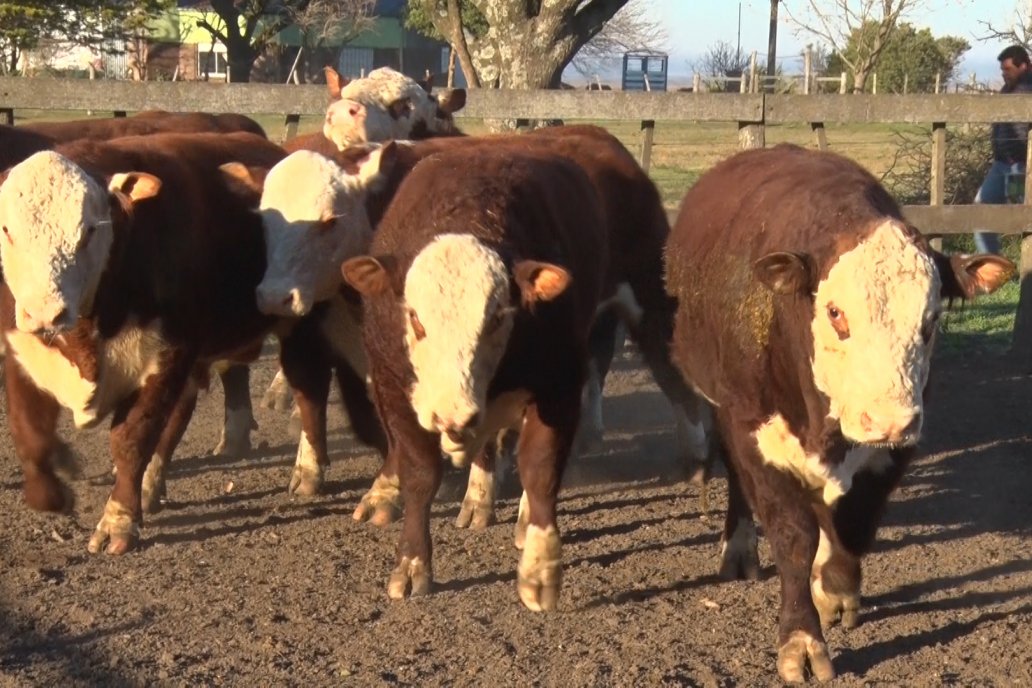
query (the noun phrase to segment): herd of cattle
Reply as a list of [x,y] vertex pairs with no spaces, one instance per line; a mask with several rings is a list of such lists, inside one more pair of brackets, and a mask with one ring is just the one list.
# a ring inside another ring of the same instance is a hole
[[862,555],[870,548],[884,505],[909,461],[921,430],[931,351],[943,300],[991,292],[1009,278],[1015,266],[999,256],[943,256],[904,221],[898,205],[873,177],[847,158],[787,145],[737,154],[712,168],[688,193],[672,230],[653,183],[617,139],[595,126],[554,127],[520,135],[463,136],[451,116],[465,104],[462,90],[438,94],[390,69],[349,82],[328,71],[331,99],[322,131],[276,145],[246,116],[150,112],[119,119],[0,128],[0,255],[8,421],[31,509],[63,511],[74,499],[62,477],[76,469],[72,452],[56,433],[61,406],[84,428],[110,417],[115,483],[88,549],[122,555],[137,545],[143,513],[160,509],[168,464],[212,369],[221,375],[227,398],[221,451],[244,452],[253,426],[247,369],[270,334],[279,340],[282,375],[292,390],[302,429],[289,491],[318,494],[328,462],[325,407],[334,376],[356,436],[380,452],[384,465],[354,515],[385,524],[405,511],[389,597],[426,594],[433,585],[429,509],[443,475],[442,454],[472,469],[458,525],[483,527],[493,520],[493,463],[506,431],[517,434],[515,455],[523,492],[516,529],[518,597],[533,611],[556,608],[562,566],[555,504],[566,459],[599,434],[598,391],[625,328],[677,414],[685,454],[705,466],[715,454],[727,463],[729,497],[719,566],[724,576],[754,578],[759,571],[753,510],[765,530],[782,584],[777,670],[786,682],[835,676],[821,625],[858,623]]

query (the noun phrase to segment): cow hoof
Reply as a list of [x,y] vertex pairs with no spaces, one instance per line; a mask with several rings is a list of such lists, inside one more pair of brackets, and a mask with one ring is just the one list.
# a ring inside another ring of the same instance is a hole
[[109,498],[104,511],[104,515],[90,538],[87,549],[92,554],[96,554],[102,551],[112,555],[120,555],[134,549],[139,540],[139,525],[132,518],[128,509]]
[[143,513],[151,514],[158,513],[163,507],[163,500],[166,496],[165,470],[167,464],[160,456],[154,455],[149,463],[144,475],[142,483],[141,501]]
[[36,511],[59,512],[70,512],[74,506],[75,500],[74,494],[66,484],[53,474],[42,473],[30,478],[26,477],[23,490],[25,502],[29,508]]
[[527,608],[533,611],[550,611],[556,608],[558,601],[562,575],[561,566],[561,543],[555,527],[551,525],[544,529],[531,525],[527,530],[525,544],[518,569],[517,586],[520,599]]
[[322,491],[324,482],[323,473],[321,467],[317,467],[317,469],[295,465],[288,488],[288,493],[292,495],[307,497],[319,495]]
[[800,683],[805,681],[807,663],[818,681],[828,681],[835,678],[835,673],[826,643],[813,637],[802,631],[797,631],[792,633],[788,641],[778,649],[777,669],[782,680],[787,683]]
[[757,547],[757,537],[755,525],[752,520],[742,518],[738,523],[730,538],[722,542],[721,547],[720,563],[718,575],[725,580],[758,580],[760,576],[760,568]]
[[391,574],[388,583],[388,598],[396,600],[400,600],[410,596],[420,596],[429,594],[432,582],[432,573],[420,558],[402,557],[401,561]]
[[852,594],[841,594],[829,593],[824,590],[821,578],[817,577],[811,583],[811,595],[819,616],[822,627],[827,628],[839,621],[844,629],[852,629],[858,626],[859,622],[860,597],[858,593]]
[[468,528],[472,530],[481,530],[485,529],[496,522],[496,516],[492,505],[486,505],[470,501],[464,500],[455,521],[456,528]]
[[250,408],[241,409],[227,409],[220,440],[214,449],[212,454],[233,458],[246,457],[251,451],[251,431],[258,427]]
[[353,520],[358,521],[368,521],[375,526],[384,526],[398,520],[401,514],[400,480],[397,476],[378,475],[374,481],[371,487],[363,497],[353,513]]
[[260,404],[265,408],[283,411],[290,409],[293,398],[292,391],[281,369],[276,374],[263,396]]

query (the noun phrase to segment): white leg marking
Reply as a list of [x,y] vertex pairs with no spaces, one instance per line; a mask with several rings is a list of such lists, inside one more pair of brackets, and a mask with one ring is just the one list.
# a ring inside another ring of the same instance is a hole
[[142,496],[141,500],[144,513],[155,513],[160,510],[162,501],[166,494],[166,488],[165,475],[168,463],[167,459],[155,453],[149,463],[144,475],[142,485]]
[[250,409],[244,409],[227,409],[224,424],[219,442],[213,450],[213,454],[234,457],[243,457],[251,450],[250,435],[254,420]]
[[456,526],[462,528],[470,527],[474,529],[484,529],[494,521],[494,498],[495,494],[494,479],[494,474],[473,463],[470,468],[467,490],[458,515],[455,522]]
[[323,481],[323,466],[318,462],[316,450],[305,432],[301,432],[296,460],[288,491],[293,494],[308,496],[318,494],[322,487]]
[[385,525],[396,520],[401,513],[400,481],[398,476],[392,476],[378,475],[370,488],[362,498],[360,503],[353,513],[353,520],[362,521],[368,520],[375,525]]
[[524,549],[529,521],[529,503],[526,491],[522,493],[518,509],[517,521],[514,530],[514,544],[516,548],[520,550]]
[[432,583],[432,570],[419,558],[402,557],[396,568],[392,571],[388,583],[388,598],[397,600],[404,599],[407,595],[418,596],[429,594]]
[[556,609],[561,581],[561,541],[554,525],[550,525],[543,529],[533,524],[528,526],[525,544],[518,568],[518,590],[521,601],[532,611],[546,611]]
[[133,548],[140,537],[139,524],[133,521],[130,510],[109,497],[105,506],[103,515],[88,543],[88,551],[95,554],[100,552],[103,547],[107,544],[106,552],[110,554],[121,554]]
[[279,369],[262,398],[262,407],[277,410],[287,410],[291,405],[293,397],[292,391],[283,371]]
[[859,589],[850,594],[829,593],[824,588],[822,578],[822,567],[832,557],[832,544],[825,531],[821,528],[819,545],[813,563],[811,573],[811,597],[819,615],[822,626],[827,627],[841,619],[842,626],[846,628],[854,628],[858,623],[858,616],[860,604]]

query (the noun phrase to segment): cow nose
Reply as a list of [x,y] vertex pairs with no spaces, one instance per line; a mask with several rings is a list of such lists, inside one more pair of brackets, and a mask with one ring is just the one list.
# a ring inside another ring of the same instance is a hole
[[444,422],[435,412],[432,416],[432,423],[440,432],[449,438],[453,443],[460,444],[465,440],[471,430],[476,427],[479,421],[479,413],[474,413],[462,422]]

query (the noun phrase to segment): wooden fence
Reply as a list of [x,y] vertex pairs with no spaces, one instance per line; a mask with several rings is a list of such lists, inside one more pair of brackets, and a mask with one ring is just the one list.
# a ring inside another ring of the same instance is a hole
[[[521,118],[548,119],[628,120],[641,122],[640,162],[648,169],[656,122],[737,122],[740,148],[764,147],[766,124],[810,123],[816,147],[827,149],[826,124],[910,123],[931,125],[932,154],[930,205],[904,207],[906,218],[930,237],[967,233],[979,228],[990,228],[1005,234],[1021,234],[1020,295],[1012,348],[1021,365],[1032,365],[1032,209],[1026,206],[943,205],[945,194],[946,124],[1032,121],[1032,95],[991,96],[959,94],[917,95],[805,95],[595,91],[503,91],[482,89],[469,91],[462,117],[489,119]],[[9,78],[0,78],[0,109],[12,122],[15,109],[88,110],[121,113],[145,109],[180,111],[234,112],[245,114],[283,114],[286,138],[294,134],[301,115],[322,116],[327,103],[323,85],[222,84],[199,82],[136,82]],[[1026,204],[1032,204],[1032,175],[1026,175]]]

